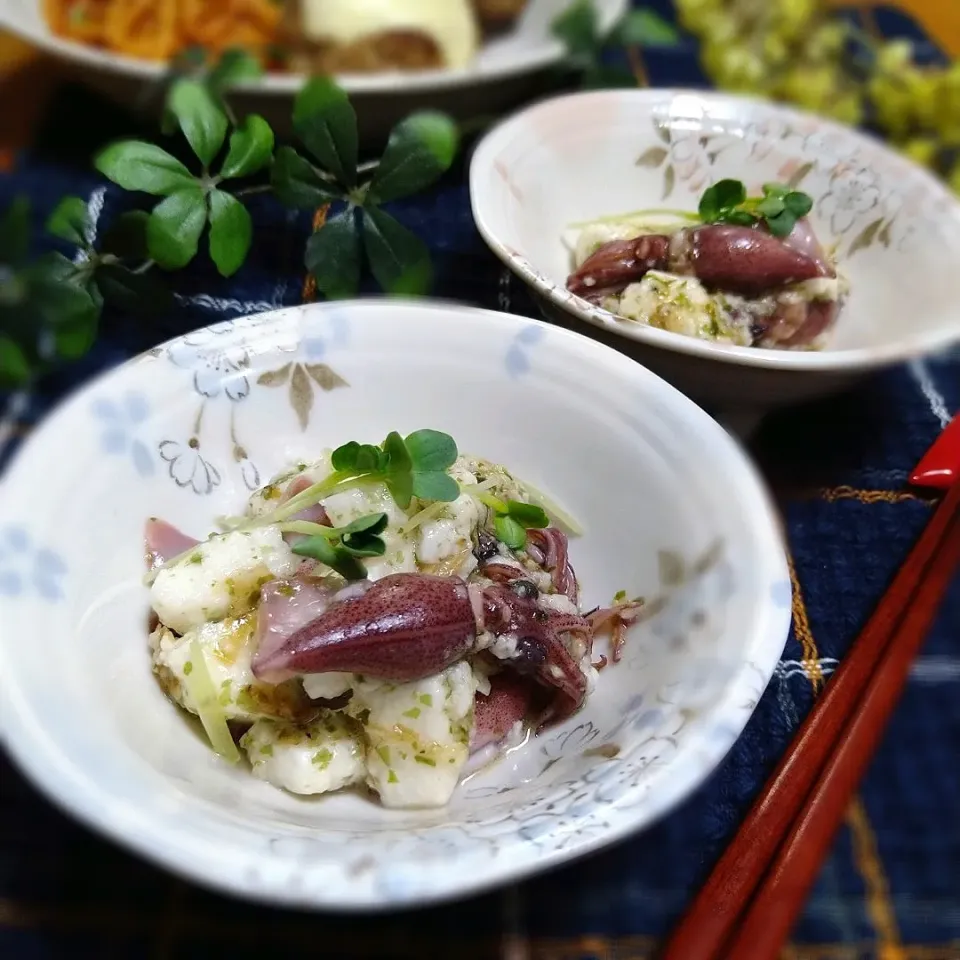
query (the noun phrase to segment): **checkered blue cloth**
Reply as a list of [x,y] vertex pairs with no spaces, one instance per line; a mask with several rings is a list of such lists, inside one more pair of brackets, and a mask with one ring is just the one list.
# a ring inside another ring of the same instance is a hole
[[[640,836],[552,873],[474,900],[419,912],[366,919],[309,916],[237,903],[189,886],[147,866],[58,814],[0,755],[0,958],[261,957],[310,952],[313,956],[397,958],[646,958],[677,920],[729,839],[801,721],[932,513],[931,501],[904,493],[907,474],[960,404],[960,353],[881,373],[847,395],[781,413],[766,423],[752,445],[782,504],[798,586],[793,629],[778,670],[747,729],[716,773],[682,807]],[[796,929],[789,957],[799,960],[959,960],[960,944],[960,589],[956,583],[912,672],[905,694]],[[177,307],[158,322],[106,311],[98,345],[84,361],[47,379],[36,394],[0,398],[0,468],[52,406],[89,377],[171,336],[220,319],[298,303],[303,294],[302,252],[310,221],[259,197],[252,207],[257,229],[250,261],[237,278],[223,281],[204,261],[176,276]],[[91,173],[87,158],[104,139],[137,132],[135,121],[77,87],[64,87],[55,100],[33,148],[20,158],[13,174],[0,179],[0,208],[17,192],[31,196],[37,231],[59,196],[81,194],[103,223],[125,207],[129,198]],[[427,194],[395,205],[396,216],[430,242],[437,270],[436,295],[533,316],[537,310],[523,288],[487,250],[472,223],[462,165]],[[659,85],[701,85],[694,49],[650,55],[650,74]],[[885,13],[880,22],[889,32],[916,32],[912,25]]]

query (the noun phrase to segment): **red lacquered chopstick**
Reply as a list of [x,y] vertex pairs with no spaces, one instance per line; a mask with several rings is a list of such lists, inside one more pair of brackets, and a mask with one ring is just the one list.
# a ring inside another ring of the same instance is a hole
[[[789,847],[793,854],[806,850],[795,839],[799,825],[824,848],[841,820],[843,809],[902,686],[913,655],[926,630],[960,556],[960,484],[955,484],[942,502],[865,627],[811,711],[753,808],[664,950],[662,960],[745,960],[776,957],[820,861],[814,858],[794,879],[785,874],[785,862],[777,854],[793,825]],[[779,872],[769,874],[777,884],[774,895],[782,900],[774,916],[754,913],[750,898],[759,894],[768,905],[771,895],[760,887],[773,864]],[[736,931],[738,952],[724,949],[738,925],[749,922],[753,943]],[[814,785],[822,774],[831,781],[811,814],[804,801],[819,797]],[[833,752],[839,746],[846,765],[840,780]],[[858,719],[850,731],[840,736],[855,711]],[[877,685],[860,703],[860,697],[871,684]],[[762,941],[756,933],[757,926],[767,931]]]
[[910,476],[910,484],[944,490],[949,489],[952,484],[960,480],[960,413],[944,429],[937,441],[925,455]]

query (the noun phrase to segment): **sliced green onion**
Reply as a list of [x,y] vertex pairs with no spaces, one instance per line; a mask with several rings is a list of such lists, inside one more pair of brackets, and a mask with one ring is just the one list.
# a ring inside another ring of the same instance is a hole
[[217,693],[210,675],[204,651],[197,637],[193,637],[190,646],[190,656],[193,669],[183,677],[183,683],[196,709],[200,720],[215,752],[231,763],[239,762],[240,754],[230,732],[226,717],[218,701]]
[[342,529],[331,527],[308,521],[289,521],[280,523],[280,528],[283,533],[292,533],[323,537],[328,539],[340,537]]
[[400,536],[405,536],[424,523],[439,517],[448,504],[442,501],[435,501],[412,516],[399,529]]

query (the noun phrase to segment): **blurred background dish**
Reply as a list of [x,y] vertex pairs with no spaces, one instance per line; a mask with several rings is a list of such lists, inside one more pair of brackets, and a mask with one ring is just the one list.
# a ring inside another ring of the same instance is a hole
[[[213,5],[193,0],[6,0],[0,7],[0,25],[71,65],[77,77],[107,96],[128,104],[136,103],[167,69],[171,60],[200,45],[213,54],[238,46],[255,52],[269,69],[263,77],[239,83],[235,97],[239,113],[259,112],[281,133],[289,126],[289,104],[308,73],[335,73],[358,109],[362,138],[379,139],[400,117],[421,106],[444,110],[461,120],[496,114],[544,90],[549,68],[561,62],[565,48],[551,32],[551,22],[571,3],[554,0],[291,0],[279,5],[270,0],[225,0]],[[595,0],[600,29],[609,29],[629,6],[628,0]]]
[[[519,112],[486,135],[472,158],[470,180],[472,209],[478,228],[491,248],[531,288],[548,318],[614,345],[714,409],[749,408],[758,411],[827,394],[847,387],[868,372],[960,343],[956,309],[960,286],[954,266],[960,257],[960,203],[941,183],[915,164],[853,129],[783,106],[726,94],[664,89],[591,91],[553,98]],[[565,236],[574,224],[643,209],[669,207],[694,212],[705,188],[723,178],[743,179],[751,196],[765,183],[782,182],[811,196],[813,229],[849,280],[849,297],[824,349],[816,351],[768,350],[713,342],[623,319],[567,290],[572,260]]]

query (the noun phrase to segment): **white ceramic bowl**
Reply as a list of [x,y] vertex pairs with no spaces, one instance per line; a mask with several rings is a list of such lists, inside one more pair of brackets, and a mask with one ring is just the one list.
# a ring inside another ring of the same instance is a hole
[[[455,897],[543,869],[630,834],[670,809],[702,782],[739,736],[781,655],[790,619],[790,586],[778,522],[755,470],[734,440],[674,388],[613,350],[545,323],[452,305],[365,301],[296,308],[216,325],[168,343],[97,379],[49,417],[19,452],[0,489],[0,694],[3,742],[17,764],[56,803],[87,824],[179,874],[228,892],[276,903],[342,909],[389,907]],[[201,536],[285,464],[352,438],[376,442],[392,429],[404,432],[427,426],[450,432],[462,449],[504,462],[572,510],[588,531],[571,545],[588,606],[607,602],[621,588],[663,608],[631,633],[623,662],[602,672],[597,692],[583,711],[460,787],[447,810],[388,811],[355,794],[299,800],[218,759],[161,693],[150,672],[141,536],[144,519],[155,514]]]
[[[563,45],[551,35],[550,23],[565,4],[554,0],[531,0],[513,28],[485,43],[474,61],[467,68],[369,74],[344,74],[336,78],[349,93],[358,111],[361,134],[366,140],[380,137],[398,120],[414,109],[425,107],[445,110],[459,119],[496,114],[542,90],[542,74],[563,57]],[[4,0],[0,5],[0,27],[10,30],[71,65],[82,79],[112,98],[135,104],[150,83],[161,78],[165,64],[124,56],[62,39],[51,33],[42,14],[42,0]],[[234,96],[239,113],[257,112],[265,116],[278,131],[289,132],[292,98],[305,81],[303,75],[274,73],[238,86]],[[629,0],[594,0],[602,29],[608,29],[623,15]]]
[[[622,349],[697,399],[723,408],[748,406],[759,408],[813,397],[846,387],[866,372],[960,342],[960,204],[934,177],[865,135],[817,117],[758,100],[697,91],[636,89],[577,94],[543,101],[517,114],[491,131],[478,146],[471,163],[470,188],[474,218],[489,247],[535,291],[549,317]],[[815,200],[812,217],[818,236],[826,244],[835,244],[852,289],[827,350],[816,352],[779,351],[716,344],[622,320],[568,292],[564,283],[573,266],[561,236],[570,223],[646,208],[668,207],[694,211],[705,186],[727,176],[743,180],[752,193],[767,181],[795,182]]]

